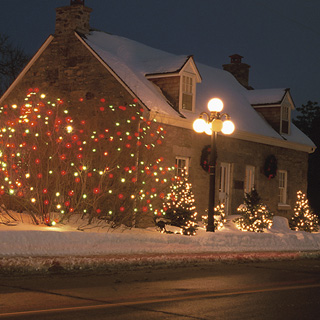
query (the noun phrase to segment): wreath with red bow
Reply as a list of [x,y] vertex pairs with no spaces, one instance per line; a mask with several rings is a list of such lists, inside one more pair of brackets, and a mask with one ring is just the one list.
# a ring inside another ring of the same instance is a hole
[[273,155],[271,155],[266,158],[264,168],[264,173],[265,175],[269,180],[274,178],[276,176],[277,170],[277,160],[275,156]]
[[210,145],[206,145],[202,150],[201,154],[200,163],[200,164],[204,171],[209,172],[209,159],[211,151],[211,147]]

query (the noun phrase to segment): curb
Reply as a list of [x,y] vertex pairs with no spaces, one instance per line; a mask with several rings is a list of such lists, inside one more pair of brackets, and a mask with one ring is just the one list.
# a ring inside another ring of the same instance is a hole
[[82,272],[114,272],[122,269],[155,268],[184,267],[197,264],[220,263],[245,263],[254,262],[295,260],[304,259],[320,259],[320,251],[273,252],[241,252],[207,253],[195,253],[153,254],[134,254],[94,256],[83,256],[29,257],[6,257],[0,258],[0,275],[48,274],[60,274]]

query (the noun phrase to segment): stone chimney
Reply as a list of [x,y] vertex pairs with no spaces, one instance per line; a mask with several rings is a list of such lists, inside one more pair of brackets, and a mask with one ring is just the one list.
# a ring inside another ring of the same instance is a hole
[[250,65],[243,63],[242,62],[242,56],[238,54],[234,54],[230,56],[231,60],[229,64],[225,64],[223,65],[223,69],[231,73],[238,81],[241,85],[248,89],[253,89],[253,88],[249,86],[249,71]]
[[70,33],[77,31],[80,33],[85,34],[89,33],[90,29],[89,21],[90,19],[90,14],[92,9],[84,6],[84,0],[70,0],[70,6],[61,7],[56,9],[56,16],[55,35],[60,35]]

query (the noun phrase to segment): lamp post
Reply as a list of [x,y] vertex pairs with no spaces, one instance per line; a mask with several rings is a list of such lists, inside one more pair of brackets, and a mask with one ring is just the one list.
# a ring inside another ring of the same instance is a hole
[[[223,102],[218,98],[212,98],[208,103],[208,109],[210,113],[204,112],[200,114],[199,118],[194,121],[193,126],[194,131],[201,133],[205,132],[206,134],[211,135],[211,150],[209,160],[209,172],[210,176],[209,187],[209,196],[208,219],[207,232],[215,232],[214,221],[214,215],[215,193],[215,176],[217,157],[217,147],[216,143],[217,139],[217,133],[221,131],[223,133],[228,135],[234,132],[235,127],[228,114],[221,112],[223,108]],[[206,117],[206,120],[203,118]]]

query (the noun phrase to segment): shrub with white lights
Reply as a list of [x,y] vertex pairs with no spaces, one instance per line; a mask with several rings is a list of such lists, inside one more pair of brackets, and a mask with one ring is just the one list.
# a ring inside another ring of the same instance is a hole
[[[224,204],[219,204],[221,205],[217,205],[214,209],[214,226],[215,230],[221,230],[226,222],[226,217]],[[202,215],[202,220],[203,224],[207,227],[208,223],[208,215],[204,215],[203,217]]]
[[262,232],[266,229],[271,228],[273,220],[273,214],[268,209],[261,201],[260,197],[254,188],[250,193],[245,194],[244,204],[240,205],[238,209],[237,209],[241,216],[234,221],[239,229],[243,231],[258,232]]
[[306,198],[306,195],[301,192],[303,191],[298,191],[297,194],[297,198],[296,203],[294,209],[294,214],[289,221],[289,225],[292,230],[301,231],[311,232],[315,232],[319,230],[319,220],[317,215],[313,213]]
[[[195,235],[197,228],[196,218],[197,214],[196,209],[194,195],[192,191],[192,184],[188,182],[188,177],[183,170],[181,175],[175,179],[175,182],[170,186],[170,190],[165,199],[163,205],[163,209],[161,214],[160,225],[163,225],[162,231],[165,231],[165,225],[169,225],[181,228],[181,233],[184,235]],[[157,223],[159,226],[159,219],[156,218]],[[156,213],[159,215],[159,212]]]

